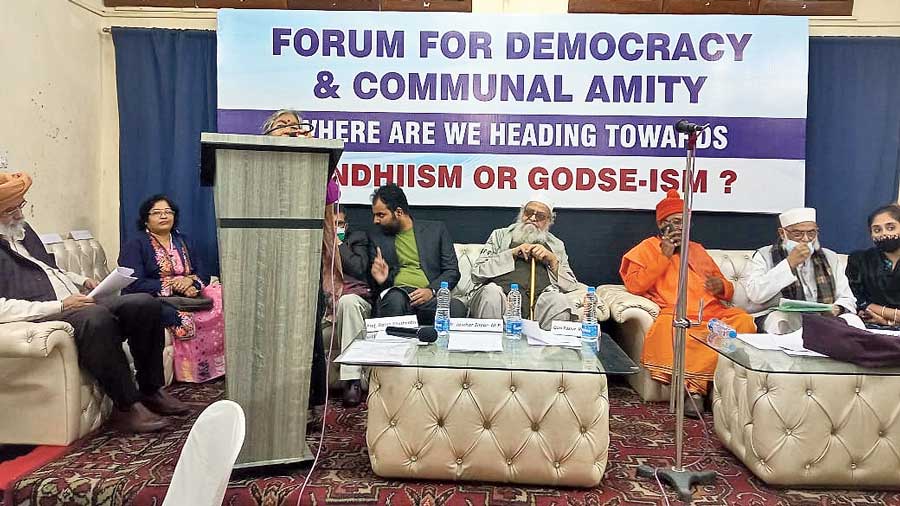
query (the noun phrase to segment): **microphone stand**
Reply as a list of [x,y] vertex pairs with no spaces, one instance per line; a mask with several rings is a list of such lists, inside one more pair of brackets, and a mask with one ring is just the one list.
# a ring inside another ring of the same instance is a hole
[[[686,156],[686,173],[684,189],[683,229],[681,237],[679,277],[675,319],[674,318],[673,365],[670,406],[674,400],[674,411],[676,416],[675,439],[676,451],[674,467],[655,468],[646,465],[638,466],[637,477],[659,477],[670,486],[676,489],[679,499],[687,503],[691,502],[693,493],[691,487],[696,484],[709,484],[715,480],[715,471],[693,471],[685,470],[682,464],[683,450],[686,331],[693,325],[699,325],[700,322],[692,322],[688,319],[686,311],[687,301],[688,263],[693,191],[693,178],[698,132],[693,130],[689,135]],[[702,314],[697,317],[702,320]]]

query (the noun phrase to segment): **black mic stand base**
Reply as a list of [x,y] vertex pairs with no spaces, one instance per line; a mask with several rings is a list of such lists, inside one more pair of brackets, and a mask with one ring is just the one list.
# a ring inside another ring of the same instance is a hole
[[716,475],[714,471],[694,471],[684,470],[678,471],[671,467],[661,468],[655,468],[644,465],[638,467],[636,474],[638,477],[651,478],[658,475],[662,481],[675,489],[680,500],[686,503],[691,504],[693,493],[691,489],[694,485],[702,485],[714,483]]

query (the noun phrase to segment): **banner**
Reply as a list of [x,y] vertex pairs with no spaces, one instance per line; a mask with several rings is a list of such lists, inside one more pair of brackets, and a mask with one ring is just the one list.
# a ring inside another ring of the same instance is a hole
[[808,54],[808,20],[804,17],[649,15],[496,15],[366,12],[219,10],[218,25],[218,127],[222,133],[260,133],[265,118],[278,109],[296,109],[313,127],[315,137],[345,139],[346,146],[338,171],[343,203],[367,203],[374,188],[392,181],[404,187],[412,205],[517,207],[538,189],[550,194],[562,208],[652,209],[670,188],[683,189],[686,137],[673,128],[682,117],[710,127],[700,135],[694,182],[696,210],[773,212],[804,205],[805,139]]

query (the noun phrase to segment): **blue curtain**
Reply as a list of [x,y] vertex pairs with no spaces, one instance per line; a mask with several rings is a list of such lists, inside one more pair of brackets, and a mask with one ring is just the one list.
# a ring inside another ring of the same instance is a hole
[[875,207],[897,201],[900,166],[900,38],[867,37],[863,38],[810,38],[807,144],[806,204],[817,209],[823,245],[841,252],[847,252],[872,246],[865,218]]
[[216,37],[213,31],[115,28],[111,32],[115,48],[120,140],[120,232],[123,243],[138,234],[137,224],[139,204],[155,193],[166,193],[180,206],[179,230],[193,238],[195,251],[211,275],[218,275],[219,271],[212,189],[199,186],[200,131],[216,132]]

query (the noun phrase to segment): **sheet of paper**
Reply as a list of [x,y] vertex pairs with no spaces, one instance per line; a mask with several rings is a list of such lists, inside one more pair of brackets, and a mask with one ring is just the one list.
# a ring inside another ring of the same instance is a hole
[[803,344],[802,329],[790,333],[776,336],[776,343],[783,349],[797,351],[805,351],[806,349]]
[[88,230],[74,230],[70,232],[71,238],[75,240],[93,239],[92,233]]
[[451,318],[450,323],[450,331],[458,330],[463,331],[494,332],[503,332],[503,319],[489,319],[467,318]]
[[366,332],[370,335],[375,334],[379,331],[384,329],[389,326],[408,328],[418,328],[418,321],[416,315],[405,315],[405,316],[374,318],[365,319],[366,327]]
[[581,338],[581,322],[552,321],[551,333],[558,335],[562,335]]
[[821,357],[826,357],[828,356],[811,350],[795,350],[783,349],[782,351],[787,354],[791,356],[800,356]]
[[781,348],[777,343],[778,336],[770,334],[738,334],[736,338],[760,350],[780,350]]
[[450,351],[490,352],[503,352],[502,341],[503,337],[502,333],[490,332],[451,331],[449,337],[447,348]]
[[39,237],[43,244],[47,245],[59,243],[63,242],[62,237],[57,233],[48,233],[46,234],[40,234]]
[[374,340],[381,343],[405,343],[418,342],[417,338],[407,338],[399,336],[394,336],[390,335],[383,329],[377,332],[374,337]]
[[410,342],[398,343],[388,343],[371,340],[355,340],[335,361],[339,363],[352,364],[377,364],[400,365],[408,364],[412,358],[416,345]]
[[118,294],[120,290],[134,282],[136,278],[132,276],[135,270],[125,267],[118,267],[108,274],[88,295],[96,299]]
[[523,320],[523,336],[526,338],[529,345],[538,346],[556,346],[580,348],[581,344],[580,336],[578,337],[556,334],[551,331],[546,331],[540,328],[537,322],[530,320]]

